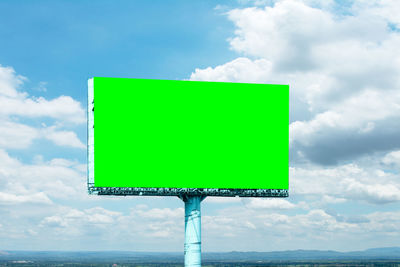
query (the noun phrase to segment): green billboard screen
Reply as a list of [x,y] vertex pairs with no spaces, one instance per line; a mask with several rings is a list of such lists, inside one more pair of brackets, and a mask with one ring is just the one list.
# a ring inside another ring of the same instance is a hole
[[287,196],[288,184],[289,85],[279,85],[185,81],[113,78],[96,77],[89,80],[88,152],[89,156],[89,191],[101,194],[113,194],[178,195],[183,192],[200,192],[205,195],[274,196]]

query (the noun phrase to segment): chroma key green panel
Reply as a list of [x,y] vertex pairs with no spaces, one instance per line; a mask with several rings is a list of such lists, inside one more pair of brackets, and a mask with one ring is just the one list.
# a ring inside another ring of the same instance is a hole
[[288,169],[289,147],[289,85],[282,85],[212,82],[112,78],[96,77],[89,80],[89,166],[89,184],[94,188],[164,188],[221,189],[281,189],[287,192],[289,177]]

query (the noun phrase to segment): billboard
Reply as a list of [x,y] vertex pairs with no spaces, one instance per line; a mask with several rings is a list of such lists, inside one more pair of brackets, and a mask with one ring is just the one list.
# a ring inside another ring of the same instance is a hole
[[288,197],[289,123],[289,85],[282,85],[161,80],[94,77],[88,81],[88,182],[89,192],[102,195],[171,195],[178,196],[185,194],[212,196],[253,196]]

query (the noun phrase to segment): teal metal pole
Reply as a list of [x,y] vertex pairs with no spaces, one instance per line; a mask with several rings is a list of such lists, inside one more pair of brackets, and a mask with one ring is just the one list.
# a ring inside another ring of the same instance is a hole
[[189,195],[181,197],[185,204],[185,236],[184,253],[184,257],[185,267],[201,267],[201,213],[200,204],[204,197],[198,196],[192,196]]

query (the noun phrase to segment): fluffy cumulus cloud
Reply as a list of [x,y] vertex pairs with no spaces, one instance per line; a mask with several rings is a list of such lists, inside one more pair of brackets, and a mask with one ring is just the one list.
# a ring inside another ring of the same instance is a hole
[[390,172],[385,172],[379,169],[361,167],[354,164],[349,164],[336,167],[325,168],[308,166],[306,167],[290,167],[291,187],[292,194],[306,195],[323,196],[323,201],[329,203],[341,203],[347,201],[360,201],[375,204],[382,204],[400,201],[400,183],[398,175]]
[[[394,244],[399,237],[399,227],[396,223],[399,219],[399,212],[375,212],[365,215],[346,215],[319,208],[302,207],[301,212],[282,211],[282,209],[271,209],[265,205],[252,207],[246,204],[227,208],[220,208],[216,214],[203,214],[202,222],[203,226],[203,251],[256,250],[299,249],[299,243],[303,249],[319,249],[322,243],[326,249],[337,249],[343,239],[349,240],[349,236],[356,235],[350,242],[356,242],[364,244],[353,247],[364,248],[379,245],[379,238],[386,238],[389,244]],[[86,237],[72,248],[81,248],[88,244],[103,249],[144,248],[150,251],[158,251],[162,245],[164,251],[180,251],[183,242],[184,214],[183,208],[155,208],[141,204],[131,208],[129,212],[123,212],[115,211],[98,206],[91,208],[73,208],[65,206],[58,206],[47,214],[43,214],[36,223],[30,225],[29,231],[24,231],[15,237],[29,238],[33,244],[37,240],[44,240],[48,243],[68,248],[67,244],[74,244],[78,238]],[[371,231],[378,235],[378,240],[371,240]],[[5,226],[17,233],[6,221]],[[266,242],[273,239],[275,242]],[[246,238],[251,237],[251,241]]]
[[284,209],[292,209],[298,206],[284,199],[276,199],[278,198],[266,199],[255,198],[253,199],[244,200],[245,204],[246,202],[246,207],[250,209],[271,209],[275,210]]
[[61,146],[77,148],[87,148],[78,137],[74,131],[66,130],[59,130],[59,127],[55,125],[49,127],[45,126],[40,128],[36,128],[28,125],[12,121],[8,119],[4,120],[0,120],[0,148],[21,149],[25,149],[30,147],[35,140],[42,139],[48,140],[57,146]]
[[[27,148],[32,144],[34,140],[43,139],[49,140],[59,146],[69,146],[77,148],[85,148],[85,146],[73,131],[62,129],[64,125],[78,125],[83,124],[86,120],[85,111],[80,103],[69,96],[60,96],[52,100],[48,100],[43,97],[32,97],[22,90],[23,85],[27,78],[17,74],[13,68],[0,66],[0,148],[5,148],[22,149]],[[42,119],[50,119],[54,121],[54,125],[51,126],[33,127],[33,123],[20,123],[21,119],[28,120],[39,121]]]
[[[270,61],[263,59],[259,59],[253,61],[245,57],[239,57],[239,58],[220,66],[213,68],[209,67],[205,69],[196,69],[194,73],[191,75],[191,79],[196,80],[210,81],[227,82],[265,82],[267,81],[266,77],[268,77],[271,71],[272,65]],[[243,74],[245,73],[249,74],[246,76]]]
[[396,167],[400,167],[400,150],[396,150],[398,151],[393,151],[387,154],[382,160],[383,163],[388,164],[393,164],[398,166]]
[[47,139],[52,141],[55,144],[59,146],[69,146],[77,148],[86,148],[86,145],[85,145],[80,141],[75,132],[71,131],[59,130],[57,130],[56,126],[53,126],[42,129],[41,133],[43,137]]
[[1,188],[0,195],[0,205],[9,205],[25,203],[36,203],[51,204],[52,202],[49,198],[53,199],[82,198],[86,192],[83,186],[86,180],[85,173],[82,169],[80,163],[70,161],[63,159],[54,159],[49,162],[42,162],[40,158],[37,163],[29,164],[24,164],[17,159],[12,157],[5,151],[0,149],[0,184]]
[[[286,249],[329,249],[345,248],[350,249],[361,249],[380,246],[383,244],[395,246],[399,237],[399,211],[387,212],[374,212],[364,215],[346,215],[320,208],[305,209],[300,212],[293,213],[280,210],[271,210],[262,213],[259,209],[250,209],[243,206],[223,209],[217,214],[212,216],[204,215],[203,220],[204,246],[206,250],[219,250],[222,246],[226,250],[249,250],[268,251]],[[252,238],[250,242],[244,242],[248,236]],[[347,244],[342,244],[345,239]]]
[[18,123],[13,122],[8,120],[0,120],[0,147],[5,148],[15,148],[20,149],[29,147],[32,143],[34,139],[38,138],[40,135],[38,130],[33,127],[26,125]]
[[34,193],[35,194],[21,195],[17,195],[10,193],[0,192],[0,204],[16,204],[33,203],[37,203],[50,204],[51,202],[47,195],[42,192]]
[[[29,215],[29,219],[35,222],[27,222],[23,220],[24,216],[19,215],[20,222],[16,225],[12,225],[9,221],[4,220],[4,226],[9,229],[9,233],[0,232],[0,236],[8,239],[10,244],[16,243],[22,239],[29,239],[29,243],[33,245],[37,243],[43,248],[75,249],[122,249],[156,251],[179,251],[183,241],[184,215],[183,208],[152,208],[146,205],[136,205],[126,212],[115,211],[98,206],[83,208],[58,205],[54,205],[37,215]],[[11,236],[11,232],[20,234]],[[160,246],[166,246],[162,250]]]
[[400,57],[396,51],[400,43],[400,33],[390,25],[398,25],[393,12],[399,4],[387,1],[376,2],[372,5],[362,4],[357,1],[343,14],[337,12],[334,8],[334,3],[323,5],[317,5],[312,1],[302,1],[286,0],[276,2],[271,6],[234,9],[227,13],[229,18],[236,26],[235,35],[229,41],[232,49],[244,56],[214,68],[196,69],[191,76],[191,80],[201,80],[278,83],[289,84],[291,92],[291,110],[290,141],[295,161],[299,153],[308,160],[325,165],[333,164],[377,151],[389,151],[400,147],[399,136],[400,111],[399,100]]
[[70,233],[73,233],[73,235],[80,234],[84,234],[83,231],[88,230],[92,227],[103,229],[111,225],[115,225],[117,221],[121,218],[122,214],[120,212],[110,211],[100,207],[96,207],[82,210],[66,207],[61,207],[56,213],[50,216],[44,217],[41,221],[38,226],[43,229],[50,228],[54,229],[59,234],[61,239],[69,238],[73,238]]
[[73,123],[83,123],[86,121],[85,116],[85,112],[80,103],[69,96],[61,96],[52,100],[48,100],[43,97],[31,97],[25,92],[19,90],[27,79],[27,78],[20,75],[17,75],[14,69],[10,67],[5,67],[0,65],[0,115],[1,117],[13,115],[18,116],[22,116],[30,118],[41,117],[48,117]]

